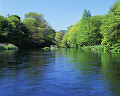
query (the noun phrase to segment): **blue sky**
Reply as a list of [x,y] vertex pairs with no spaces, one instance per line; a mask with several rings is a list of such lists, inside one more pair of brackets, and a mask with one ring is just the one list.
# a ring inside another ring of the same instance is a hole
[[58,31],[59,30],[64,30],[71,25],[74,25],[82,16],[84,9],[90,10],[92,16],[99,15],[103,15],[107,13],[109,9],[117,0],[0,0],[0,15],[5,16],[6,18],[7,14],[13,15],[17,14],[16,15],[20,16],[23,21],[24,15],[25,14],[29,12],[35,12],[39,14],[40,13],[42,13],[47,21],[52,27],[53,28]]

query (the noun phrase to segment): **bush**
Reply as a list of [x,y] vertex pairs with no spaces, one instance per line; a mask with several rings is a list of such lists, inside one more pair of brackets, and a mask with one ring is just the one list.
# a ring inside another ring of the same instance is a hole
[[0,50],[18,50],[18,47],[12,44],[0,44]]
[[52,46],[51,50],[55,50],[59,48],[53,47]]
[[49,47],[45,47],[41,49],[48,50],[51,48]]
[[97,50],[101,51],[104,51],[104,46],[100,45],[96,45],[92,46],[86,46],[80,47],[80,49],[85,50],[92,50],[99,51]]

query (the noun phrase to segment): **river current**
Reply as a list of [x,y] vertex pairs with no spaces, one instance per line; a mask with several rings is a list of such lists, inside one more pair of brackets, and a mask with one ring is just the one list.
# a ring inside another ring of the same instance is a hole
[[62,49],[54,50],[24,50],[14,51],[10,50],[6,51],[0,51],[0,96],[120,96],[120,54],[114,54],[102,52],[88,51],[82,51],[78,49],[70,48],[69,49],[61,48]]

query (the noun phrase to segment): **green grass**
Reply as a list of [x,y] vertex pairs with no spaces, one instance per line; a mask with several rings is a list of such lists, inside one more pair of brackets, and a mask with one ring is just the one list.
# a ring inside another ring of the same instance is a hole
[[97,50],[101,51],[104,51],[104,46],[102,45],[96,45],[92,46],[86,46],[80,47],[80,49],[84,50],[88,50],[99,51]]
[[0,44],[0,50],[18,50],[18,47],[12,44]]

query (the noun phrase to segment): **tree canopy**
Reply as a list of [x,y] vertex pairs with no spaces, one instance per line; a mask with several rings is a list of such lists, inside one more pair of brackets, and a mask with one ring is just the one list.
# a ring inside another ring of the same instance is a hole
[[[102,23],[102,17],[101,15],[97,16],[89,17],[92,15],[87,16],[89,15],[87,14],[91,12],[89,10],[88,13],[86,9],[85,11],[84,9],[83,16],[76,24],[71,27],[67,29],[67,33],[64,36],[61,42],[61,46],[64,47],[79,47],[87,45],[96,45],[101,44],[102,35],[101,35],[100,31],[100,27]],[[86,12],[86,16],[85,14]],[[84,18],[85,17],[87,18]],[[64,43],[65,42],[67,43]]]
[[104,22],[103,20],[104,24],[103,22],[101,29],[101,34],[102,32],[104,37],[102,43],[106,48],[106,50],[111,50],[116,52],[120,52],[120,0],[119,0],[116,2],[115,3],[112,7],[112,9],[111,7],[109,13],[104,16]]
[[55,43],[55,30],[50,26],[49,25],[44,18],[42,14],[38,14],[34,12],[29,12],[31,13],[26,13],[25,16],[24,20],[22,22],[19,16],[15,15],[9,15],[8,18],[6,18],[2,16],[0,16],[0,42],[7,43],[12,43],[21,48],[35,48],[39,47],[50,46],[50,45]]

